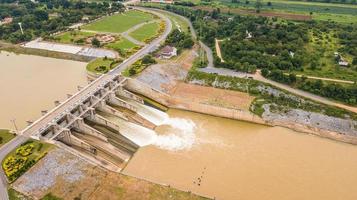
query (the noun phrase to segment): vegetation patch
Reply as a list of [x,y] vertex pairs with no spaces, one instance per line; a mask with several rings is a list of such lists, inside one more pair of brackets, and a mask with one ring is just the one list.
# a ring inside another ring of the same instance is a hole
[[11,134],[9,130],[0,129],[0,147],[8,142],[13,138],[16,136],[16,135],[12,133]]
[[5,174],[10,182],[13,182],[23,174],[37,162],[46,155],[48,151],[52,148],[52,145],[45,143],[44,143],[30,139],[19,147],[14,150],[8,154],[6,158],[3,160],[2,164]]
[[85,32],[77,30],[74,30],[66,32],[60,34],[53,37],[53,40],[57,42],[71,44],[85,44],[87,38],[95,36],[97,34],[93,33]]
[[139,11],[132,10],[123,13],[110,16],[102,19],[93,23],[86,25],[82,27],[83,29],[101,32],[120,33],[127,31],[130,28],[138,24],[150,21],[155,17],[151,14]]
[[137,61],[128,68],[122,72],[123,75],[128,77],[133,76],[140,73],[141,72],[148,66],[156,63],[156,60],[150,55],[146,55],[141,59]]
[[90,62],[86,67],[87,71],[92,72],[98,74],[104,74],[108,72],[119,64],[123,60],[116,59],[112,59],[104,57],[105,58],[98,58]]
[[121,37],[120,39],[112,43],[105,45],[105,47],[112,49],[118,52],[121,56],[125,57],[131,54],[133,53],[130,53],[134,51],[139,48],[141,48],[140,47],[126,39],[127,38]]
[[154,38],[158,33],[160,27],[159,23],[155,22],[153,23],[149,23],[142,26],[129,34],[130,36],[139,41],[146,42],[152,38]]

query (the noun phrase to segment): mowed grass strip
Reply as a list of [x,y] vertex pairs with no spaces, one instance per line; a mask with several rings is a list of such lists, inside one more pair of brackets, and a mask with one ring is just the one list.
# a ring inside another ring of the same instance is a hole
[[[67,31],[69,32],[65,32],[56,36],[55,35],[55,40],[61,43],[66,43],[70,44],[75,43],[84,43],[84,40],[89,37],[91,37],[95,35],[95,33],[92,33],[80,31]],[[80,40],[83,40],[83,42],[80,42]]]
[[9,132],[11,131],[8,130],[0,129],[0,147],[10,141],[11,139],[15,137],[15,135]]
[[129,35],[135,39],[143,42],[147,39],[154,37],[157,33],[159,28],[159,23],[155,22],[156,23],[152,23],[146,24],[132,32]]
[[112,49],[117,50],[119,49],[125,51],[129,50],[137,46],[138,45],[136,45],[125,38],[123,37],[121,37],[120,40],[113,42],[115,43],[110,43],[106,45],[105,46]]
[[131,10],[123,13],[106,17],[100,20],[84,26],[81,28],[85,30],[90,30],[99,32],[103,32],[120,33],[127,31],[130,28],[138,24],[152,20],[154,18],[151,14],[143,12]]

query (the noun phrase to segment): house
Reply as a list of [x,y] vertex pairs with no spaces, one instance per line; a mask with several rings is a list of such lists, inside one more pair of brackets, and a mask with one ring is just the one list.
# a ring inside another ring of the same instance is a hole
[[249,39],[253,37],[251,33],[250,31],[249,33],[247,29],[246,31],[246,39]]
[[229,17],[228,20],[230,22],[234,20],[234,18],[233,17]]
[[160,57],[163,58],[168,59],[174,56],[177,56],[177,49],[175,47],[167,46],[169,45],[165,46],[166,47],[162,48],[159,54]]
[[12,23],[13,19],[12,17],[5,17],[4,19],[0,21],[0,25],[2,25]]

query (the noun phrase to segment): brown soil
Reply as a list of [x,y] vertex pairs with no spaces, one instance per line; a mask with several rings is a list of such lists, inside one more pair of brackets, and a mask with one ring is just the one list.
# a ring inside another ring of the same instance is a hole
[[[312,17],[308,15],[299,14],[291,13],[276,12],[266,11],[261,11],[260,13],[256,13],[256,11],[251,9],[228,8],[220,8],[221,12],[228,13],[228,12],[236,14],[249,15],[261,16],[266,17],[277,17],[292,20],[307,21],[312,19]],[[197,6],[193,8],[197,10],[199,9],[201,10],[212,11],[214,8],[207,6]]]
[[175,89],[170,93],[174,97],[187,99],[188,102],[205,104],[222,107],[226,108],[230,108],[244,110],[248,111],[250,105],[254,98],[254,97],[250,96],[246,93],[209,87],[202,86],[184,83],[181,82],[176,85]]

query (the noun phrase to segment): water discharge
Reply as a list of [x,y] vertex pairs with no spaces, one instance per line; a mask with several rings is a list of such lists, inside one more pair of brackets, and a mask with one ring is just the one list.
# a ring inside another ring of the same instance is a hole
[[157,126],[166,126],[170,128],[171,132],[164,134],[159,134],[153,130],[147,128],[134,123],[128,122],[120,118],[113,115],[102,113],[101,115],[115,123],[119,125],[121,133],[134,142],[140,146],[154,145],[162,149],[173,151],[188,149],[194,144],[196,138],[194,132],[196,127],[195,123],[191,120],[180,118],[173,118],[161,111],[146,105],[144,105],[134,101],[128,100],[128,102],[138,108],[138,114],[144,117],[148,120],[153,123]]

